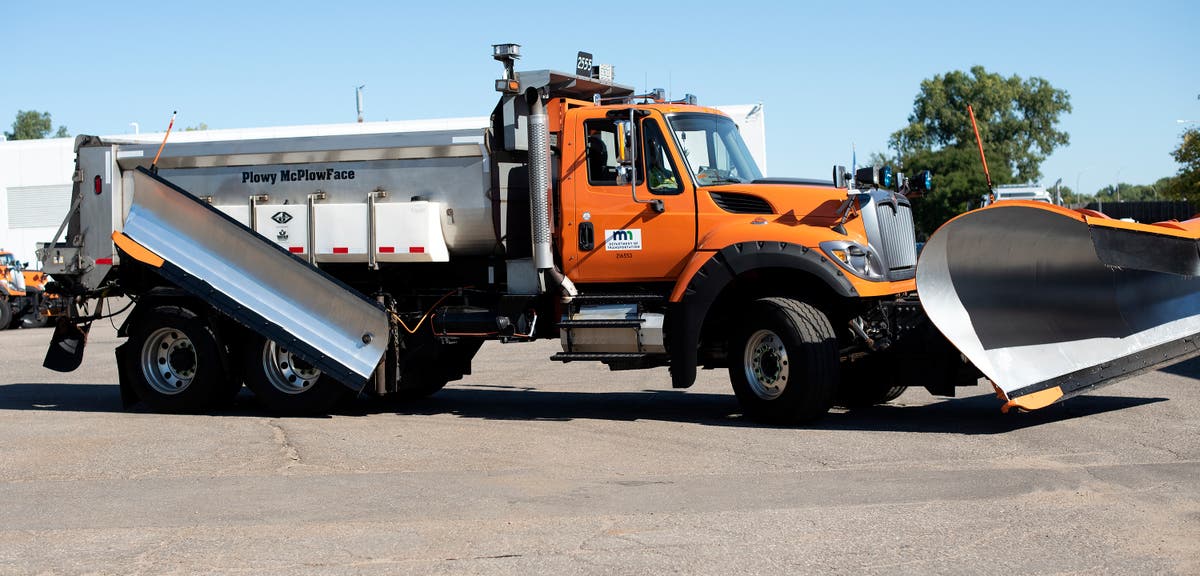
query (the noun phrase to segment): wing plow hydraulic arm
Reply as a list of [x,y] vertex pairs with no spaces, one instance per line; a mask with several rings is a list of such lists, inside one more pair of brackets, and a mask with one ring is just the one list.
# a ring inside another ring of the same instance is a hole
[[1200,220],[1150,225],[1117,221],[1095,212],[1070,210],[1038,202],[1003,202],[962,215],[941,227],[924,247],[917,271],[918,294],[928,315],[947,338],[991,380],[1007,408],[1035,409],[1152,369],[1200,355]]
[[388,339],[388,320],[384,311],[356,291],[292,255],[162,178],[139,167],[133,174],[133,196],[122,232],[113,233],[114,242],[131,258],[155,268],[160,275],[267,338],[285,345],[308,361],[351,388],[361,388],[382,358]]

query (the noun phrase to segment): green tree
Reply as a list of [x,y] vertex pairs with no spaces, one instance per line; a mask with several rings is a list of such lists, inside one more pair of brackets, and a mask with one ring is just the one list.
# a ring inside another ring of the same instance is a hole
[[1200,128],[1191,128],[1182,133],[1180,145],[1170,154],[1181,166],[1176,176],[1172,178],[1166,192],[1168,196],[1179,199],[1184,199],[1194,202],[1200,202]]
[[[17,111],[16,118],[12,124],[13,131],[4,133],[6,139],[13,140],[44,139],[52,132],[53,125],[50,113],[46,112],[28,111]],[[55,133],[55,137],[66,137],[70,135],[65,126],[60,126]]]
[[931,169],[935,176],[934,190],[917,202],[916,214],[918,229],[927,234],[983,197],[987,192],[986,180],[980,162],[967,106],[971,105],[975,112],[994,184],[1032,182],[1041,178],[1040,165],[1054,149],[1069,142],[1069,134],[1057,129],[1060,116],[1071,111],[1069,94],[1039,77],[1024,79],[1016,75],[1005,77],[975,65],[969,72],[954,71],[922,81],[907,125],[890,136],[890,147],[898,151],[897,162],[909,171]]
[[208,124],[202,122],[197,125],[189,126],[182,129],[186,132],[195,131],[205,131],[209,130]]
[[1097,191],[1092,200],[1107,203],[1120,201],[1124,202],[1153,201],[1162,191],[1155,185],[1135,185],[1121,182],[1115,186],[1109,185],[1104,187]]

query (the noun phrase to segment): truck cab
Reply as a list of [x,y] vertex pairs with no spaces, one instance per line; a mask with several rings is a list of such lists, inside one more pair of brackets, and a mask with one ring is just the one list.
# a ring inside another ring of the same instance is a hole
[[[674,387],[690,387],[698,366],[728,368],[745,404],[767,406],[783,395],[785,346],[774,350],[747,325],[776,314],[821,326],[831,350],[832,381],[818,397],[839,395],[844,404],[874,403],[898,392],[899,370],[887,375],[885,351],[906,332],[928,332],[915,297],[916,246],[908,193],[929,188],[929,173],[922,173],[919,186],[872,167],[851,175],[842,170],[831,181],[763,178],[732,120],[719,111],[688,101],[667,102],[661,92],[586,100],[554,90],[556,86],[580,87],[581,78],[541,71],[542,85],[510,98],[543,102],[548,120],[552,185],[546,192],[553,207],[555,262],[580,294],[567,297],[559,326],[564,351],[558,360],[599,360],[616,369],[669,364]],[[855,383],[835,391],[842,369],[871,374]],[[937,364],[955,372],[946,346],[937,346]],[[951,385],[935,387],[941,393],[953,392]],[[761,372],[764,361],[775,371]],[[763,411],[779,416],[774,407]]]

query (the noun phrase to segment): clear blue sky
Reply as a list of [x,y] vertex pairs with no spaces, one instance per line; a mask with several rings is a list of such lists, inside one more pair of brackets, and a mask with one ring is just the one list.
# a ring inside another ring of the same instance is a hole
[[826,176],[834,163],[848,163],[852,141],[862,156],[885,149],[888,135],[905,124],[921,79],[978,64],[1003,75],[1040,76],[1070,93],[1074,111],[1061,121],[1072,142],[1054,153],[1042,166],[1044,184],[1062,181],[1087,193],[1112,182],[1149,183],[1178,170],[1168,153],[1179,143],[1180,119],[1200,120],[1200,4],[1194,1],[1070,2],[1020,0],[987,2],[680,2],[668,3],[324,2],[3,2],[0,12],[5,31],[0,66],[0,124],[7,126],[20,109],[47,110],[73,133],[124,133],[135,120],[145,132],[164,129],[171,110],[179,110],[179,124],[228,128],[354,121],[353,86],[365,84],[368,121],[488,115],[496,99],[491,84],[501,68],[489,58],[491,43],[516,42],[524,46],[519,68],[572,70],[575,52],[582,49],[615,66],[618,81],[643,87],[669,87],[677,97],[688,91],[712,105],[762,102],[766,105],[769,169],[773,176]]

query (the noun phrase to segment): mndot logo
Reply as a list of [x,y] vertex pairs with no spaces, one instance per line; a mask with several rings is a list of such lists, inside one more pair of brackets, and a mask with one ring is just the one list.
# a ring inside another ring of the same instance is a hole
[[642,244],[641,229],[623,229],[621,230],[605,230],[605,240],[604,245],[606,251],[619,251],[642,250]]

